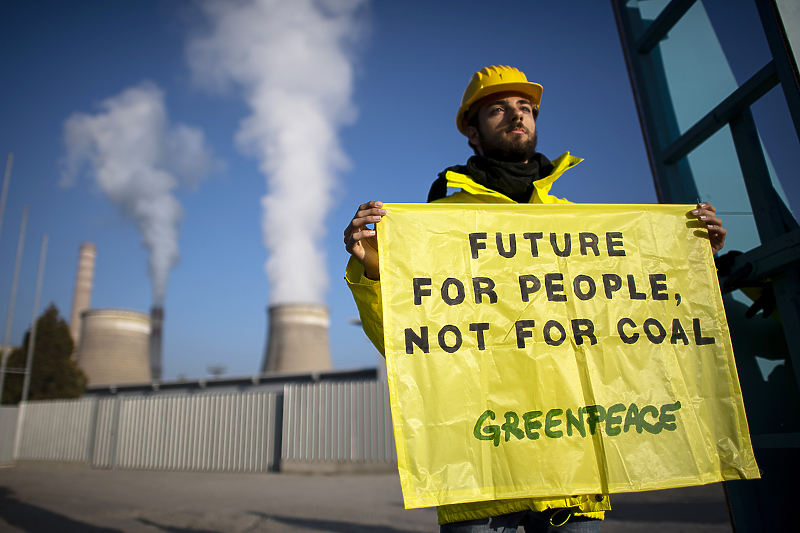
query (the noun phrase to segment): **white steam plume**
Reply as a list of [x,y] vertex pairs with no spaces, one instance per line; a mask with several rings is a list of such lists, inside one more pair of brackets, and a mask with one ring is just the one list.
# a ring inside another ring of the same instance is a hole
[[222,163],[215,160],[207,147],[201,130],[183,125],[169,126],[162,90],[152,83],[144,82],[100,103],[100,112],[94,115],[75,113],[66,120],[64,127],[65,156],[62,160],[62,185],[71,186],[84,169],[95,179],[98,186],[135,224],[142,236],[142,243],[149,251],[149,271],[152,285],[154,305],[163,305],[169,272],[179,259],[178,243],[179,225],[183,217],[183,209],[171,192],[178,186],[180,177],[191,187]]
[[262,198],[263,214],[262,223],[263,239],[269,253],[265,268],[270,282],[272,304],[294,302],[321,303],[328,284],[322,241],[326,230],[324,221],[331,204],[336,172],[345,168],[348,162],[339,145],[337,128],[355,119],[355,109],[352,103],[353,65],[348,49],[364,30],[362,13],[365,0],[253,0],[243,1],[209,0],[202,5],[211,27],[209,34],[191,40],[188,47],[189,60],[198,81],[220,89],[232,83],[241,88],[252,113],[241,122],[237,137],[238,146],[259,158],[259,168],[267,178],[267,194]]

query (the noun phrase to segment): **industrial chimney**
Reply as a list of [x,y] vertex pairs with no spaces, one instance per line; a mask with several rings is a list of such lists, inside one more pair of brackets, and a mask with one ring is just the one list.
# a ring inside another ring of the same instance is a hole
[[331,370],[331,362],[328,339],[329,315],[327,307],[313,304],[284,304],[268,307],[268,327],[267,340],[261,372],[300,373]]
[[70,317],[70,332],[77,350],[79,343],[82,330],[82,313],[89,308],[91,301],[91,296],[93,284],[93,277],[96,255],[96,247],[93,243],[85,242],[80,246],[78,265],[75,282],[72,306]]
[[160,380],[162,372],[162,329],[164,313],[163,307],[156,305],[151,308],[151,327],[149,349],[149,353],[151,372],[153,380]]

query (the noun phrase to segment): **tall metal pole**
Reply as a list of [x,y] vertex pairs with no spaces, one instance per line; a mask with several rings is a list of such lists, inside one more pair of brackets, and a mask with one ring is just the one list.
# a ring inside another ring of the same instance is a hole
[[2,193],[0,193],[0,235],[2,231],[2,225],[4,217],[4,213],[11,171],[13,160],[13,153],[9,153],[7,159],[7,163],[6,167],[4,180],[2,188]]
[[40,300],[46,257],[48,241],[48,236],[45,232],[42,239],[42,245],[40,255],[40,259],[35,296],[31,330],[30,329],[29,343],[24,376],[22,396],[21,401],[26,403],[28,399],[34,352],[38,322],[37,318]]
[[7,319],[4,337],[2,359],[0,362],[0,405],[2,402],[2,396],[4,383],[6,372],[7,357],[10,352],[10,336],[13,319],[14,307],[23,250],[28,213],[28,205],[25,205],[23,211],[14,272],[10,297],[8,314]]

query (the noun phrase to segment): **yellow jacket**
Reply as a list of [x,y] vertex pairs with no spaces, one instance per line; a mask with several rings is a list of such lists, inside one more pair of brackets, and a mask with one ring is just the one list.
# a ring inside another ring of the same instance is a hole
[[[606,510],[611,510],[607,494],[552,498],[527,498],[476,502],[439,506],[437,509],[439,524],[484,518],[528,510],[540,512],[549,509],[563,509],[572,514],[602,519]],[[385,355],[383,336],[383,323],[380,282],[365,278],[363,266],[351,257],[346,269],[345,278],[353,294],[361,319],[364,332],[380,352]],[[508,197],[477,183],[468,176],[448,170],[446,174],[448,187],[460,188],[462,190],[436,201],[455,203],[516,203]],[[561,199],[549,194],[552,184],[568,169],[583,161],[566,152],[552,162],[554,169],[549,176],[536,181],[530,203],[539,204],[570,203],[565,199]],[[553,519],[559,523],[565,520],[561,513]]]

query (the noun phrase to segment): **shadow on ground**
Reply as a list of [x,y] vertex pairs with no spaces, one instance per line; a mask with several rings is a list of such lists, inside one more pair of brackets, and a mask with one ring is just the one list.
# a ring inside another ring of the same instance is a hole
[[140,517],[137,521],[145,525],[153,527],[169,533],[221,533],[216,531],[192,528],[187,528],[163,525]]
[[260,517],[264,520],[269,520],[289,526],[299,528],[322,531],[332,533],[406,533],[410,530],[399,529],[391,527],[371,524],[362,524],[350,522],[304,518],[288,517],[251,511],[249,514]]
[[0,517],[8,524],[29,533],[125,533],[116,529],[95,526],[83,522],[77,521],[65,516],[34,505],[17,500],[11,490],[6,487],[0,487]]

